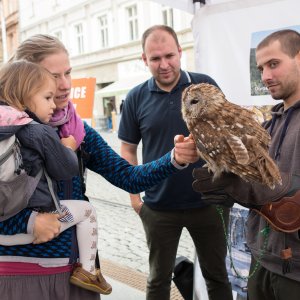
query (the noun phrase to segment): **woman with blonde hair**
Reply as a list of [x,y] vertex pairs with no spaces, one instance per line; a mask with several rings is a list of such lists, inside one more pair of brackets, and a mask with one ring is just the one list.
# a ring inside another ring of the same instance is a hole
[[[11,61],[23,59],[40,65],[48,70],[56,80],[56,92],[54,96],[54,100],[56,107],[49,124],[56,129],[63,145],[70,139],[75,140],[71,148],[76,148],[80,170],[79,175],[68,181],[62,181],[60,199],[85,199],[85,189],[83,171],[87,168],[101,175],[114,185],[126,190],[131,193],[137,193],[150,187],[180,169],[182,165],[198,161],[195,145],[193,139],[177,136],[174,150],[156,161],[146,165],[132,166],[111,149],[98,133],[86,123],[79,119],[70,100],[71,78],[71,69],[68,52],[64,46],[57,38],[47,35],[37,34],[21,43]],[[60,233],[59,215],[43,213],[36,215],[33,231],[35,237],[34,244],[11,246],[0,246],[0,289],[1,299],[17,300],[23,297],[33,300],[41,299],[48,300],[77,300],[81,299],[90,300],[99,299],[99,294],[88,291],[69,284],[71,271],[77,260],[77,246],[74,226]],[[31,213],[31,209],[25,209],[4,224],[0,224],[0,234],[7,234],[26,233],[27,222]],[[16,222],[22,230],[14,231]]]
[[[36,187],[31,189],[32,193],[27,192],[27,185],[22,195],[27,195],[26,202],[24,198],[23,205],[5,217],[1,216],[1,221],[10,222],[10,218],[26,207],[32,210],[27,227],[27,233],[16,233],[12,235],[0,234],[0,245],[5,246],[23,245],[32,243],[35,239],[33,232],[34,219],[38,213],[53,212],[60,214],[60,233],[75,225],[79,251],[79,263],[74,269],[70,279],[71,283],[86,289],[102,294],[110,294],[112,289],[103,276],[100,269],[95,268],[95,264],[98,236],[97,219],[96,212],[90,202],[86,201],[58,200],[57,191],[57,180],[69,180],[78,174],[78,160],[72,145],[74,140],[72,136],[64,141],[65,147],[61,142],[54,128],[46,125],[54,113],[55,108],[54,97],[56,93],[56,81],[50,72],[37,64],[23,60],[9,63],[0,69],[0,104],[1,128],[7,129],[0,132],[0,140],[14,133],[18,140],[23,158],[19,166],[20,170],[24,169],[32,178],[36,178]],[[8,202],[13,203],[16,199],[8,195]],[[19,126],[19,120],[26,122],[26,126]],[[13,229],[18,232],[18,223]]]

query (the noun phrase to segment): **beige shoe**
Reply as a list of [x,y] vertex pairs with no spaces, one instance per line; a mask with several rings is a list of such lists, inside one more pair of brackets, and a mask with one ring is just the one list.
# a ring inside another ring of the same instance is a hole
[[70,278],[70,282],[73,284],[85,289],[96,292],[97,293],[108,295],[112,292],[112,288],[110,284],[106,282],[106,281],[101,272],[99,268],[96,271],[96,276],[82,268],[81,264],[79,264],[74,268],[73,273]]

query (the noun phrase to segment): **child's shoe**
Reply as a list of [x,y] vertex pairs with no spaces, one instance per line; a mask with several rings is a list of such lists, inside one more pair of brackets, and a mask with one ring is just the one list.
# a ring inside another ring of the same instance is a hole
[[110,284],[106,282],[106,281],[101,272],[99,268],[96,271],[96,276],[82,268],[82,264],[77,264],[73,271],[73,273],[70,278],[70,282],[73,284],[85,289],[96,292],[102,294],[108,295],[112,292],[112,288]]

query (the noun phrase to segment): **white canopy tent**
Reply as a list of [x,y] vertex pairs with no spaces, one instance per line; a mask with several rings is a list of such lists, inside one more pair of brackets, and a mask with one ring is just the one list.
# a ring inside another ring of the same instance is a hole
[[300,9],[299,1],[295,0],[235,0],[213,5],[206,5],[196,12],[192,25],[195,43],[196,69],[212,76],[220,86],[228,98],[232,101],[242,105],[252,105],[273,104],[274,102],[270,96],[260,95],[253,95],[251,88],[250,57],[251,49],[254,50],[258,42],[272,31],[288,27],[296,27],[300,25],[299,17]]
[[118,80],[111,84],[103,88],[95,93],[96,96],[107,97],[119,95],[123,95],[125,94],[134,87],[142,83],[147,80],[151,77],[151,76],[150,72],[149,74],[141,74],[133,76],[129,76],[125,78],[122,78],[122,80]]
[[121,99],[125,99],[127,94],[131,89],[147,80],[151,77],[151,73],[140,73],[142,74],[137,74],[133,76],[129,76],[116,81],[101,89],[95,92],[95,102],[94,109],[93,113],[97,120],[99,119],[103,119],[104,109],[103,111],[104,103],[104,99],[107,97],[117,97]]
[[257,38],[267,34],[271,31],[287,27],[296,27],[300,25],[299,17],[300,9],[300,5],[298,0],[206,0],[205,6],[198,0],[152,0],[154,1],[195,14],[191,26],[193,31],[195,52],[196,71],[207,74],[214,78],[228,98],[233,102],[243,105],[253,105],[272,104],[274,103],[270,96],[255,96],[251,95],[250,65],[249,66],[251,48],[255,48],[257,42]]

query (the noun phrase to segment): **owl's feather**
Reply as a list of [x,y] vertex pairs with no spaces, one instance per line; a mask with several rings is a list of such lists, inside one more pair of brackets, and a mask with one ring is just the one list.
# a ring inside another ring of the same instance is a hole
[[182,96],[182,114],[189,130],[192,134],[195,140],[199,154],[207,163],[210,170],[214,173],[214,177],[218,177],[223,172],[230,172],[234,173],[242,178],[246,181],[254,181],[259,182],[268,186],[273,189],[276,184],[281,184],[281,176],[277,166],[268,153],[268,149],[271,139],[269,133],[257,122],[255,113],[228,101],[220,89],[210,84],[202,83],[191,85],[185,89]]

